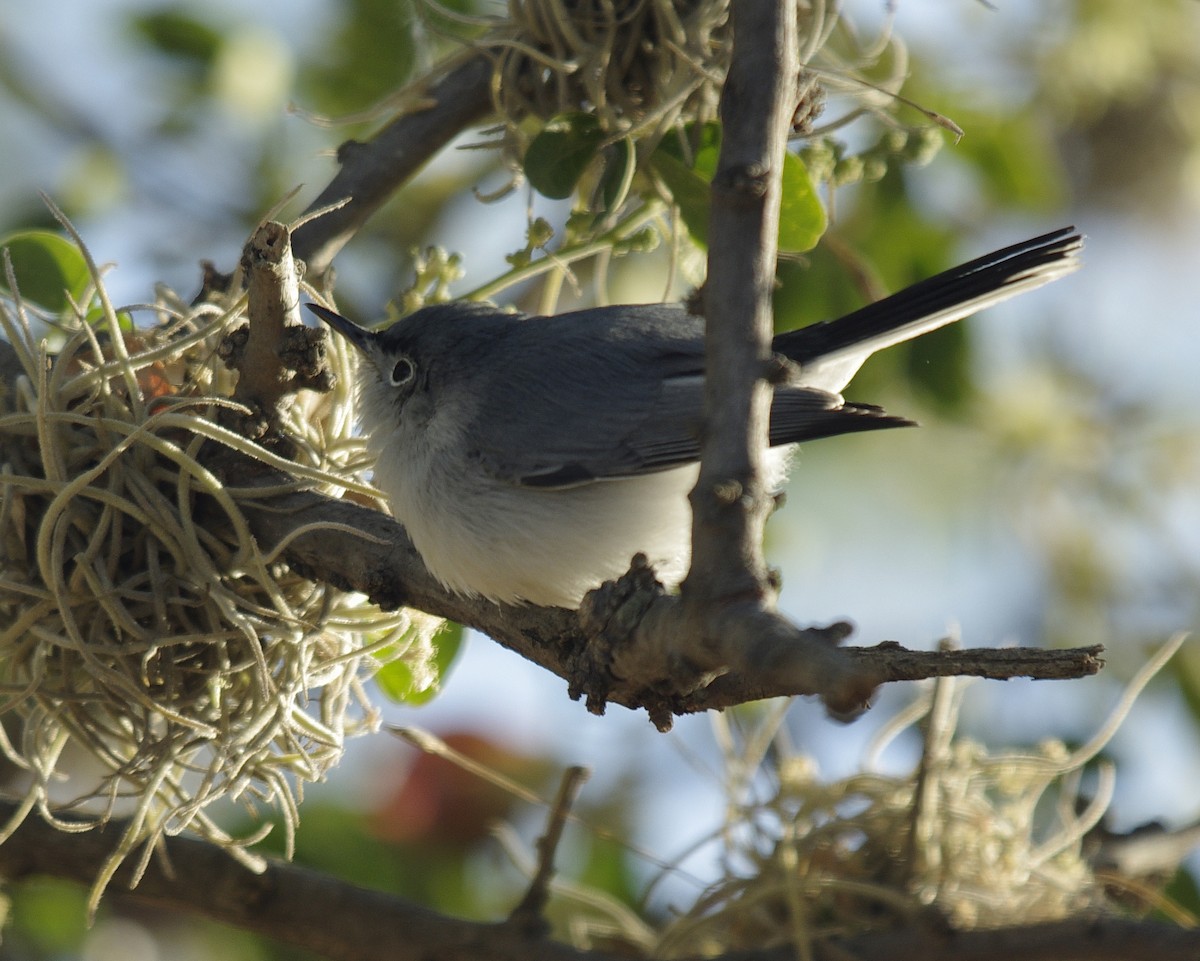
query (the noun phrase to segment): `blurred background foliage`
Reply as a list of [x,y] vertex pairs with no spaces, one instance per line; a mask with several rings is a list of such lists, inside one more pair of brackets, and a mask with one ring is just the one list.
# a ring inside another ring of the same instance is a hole
[[[1195,412],[1200,313],[1191,280],[1169,289],[1155,272],[1164,258],[1186,277],[1200,253],[1200,7],[1190,0],[1003,2],[994,10],[969,0],[900,0],[896,33],[910,46],[908,97],[955,120],[967,133],[923,168],[888,161],[853,185],[824,193],[832,227],[817,249],[782,262],[776,314],[789,327],[836,315],[982,251],[1075,219],[1091,235],[1086,272],[1019,308],[1031,318],[1002,343],[990,324],[962,324],[872,360],[848,393],[923,420],[923,434],[804,453],[805,490],[840,490],[843,499],[771,531],[776,556],[801,595],[784,594],[801,620],[851,613],[868,636],[931,644],[941,625],[908,617],[918,599],[894,573],[905,566],[943,592],[933,621],[987,596],[996,613],[966,643],[1108,644],[1111,686],[1140,663],[1146,644],[1196,623],[1200,564],[1200,435]],[[0,232],[54,225],[35,193],[44,189],[66,208],[100,259],[120,263],[110,278],[117,301],[146,301],[159,281],[189,295],[199,289],[201,259],[231,268],[252,225],[294,187],[304,185],[292,214],[332,176],[337,143],[369,134],[386,114],[363,114],[456,46],[444,33],[467,30],[444,13],[419,15],[408,0],[304,0],[273,13],[235,3],[73,0],[36,13],[0,3],[0,119],[7,132],[0,182]],[[452,766],[382,739],[332,788],[304,806],[297,860],[465,917],[497,917],[513,903],[521,880],[484,826],[499,818],[534,836],[542,813]],[[666,859],[663,806],[687,806],[691,791],[706,794],[697,821],[724,804],[701,719],[663,749],[647,724],[609,718],[571,734],[583,711],[552,684],[545,705],[513,707],[526,689],[511,658],[503,687],[456,709],[453,676],[446,697],[410,722],[436,724],[454,747],[545,794],[559,765],[585,757],[602,768],[580,815]],[[491,207],[477,199],[512,179],[494,151],[450,151],[439,157],[375,218],[338,260],[340,300],[350,314],[376,315],[411,282],[411,252],[435,243],[463,253],[462,294],[507,269],[503,256],[522,249],[530,220],[544,215],[561,237],[569,207],[520,190]],[[0,958],[272,958],[276,950],[247,936],[193,921],[108,906],[93,930],[83,928],[80,890],[41,881],[16,886]],[[1141,734],[1113,748],[1128,775],[1116,812],[1128,822],[1154,812],[1176,820],[1200,817],[1194,794],[1174,790],[1199,769],[1200,659],[1185,650]],[[978,688],[974,725],[1016,742],[1040,740],[1049,727],[1078,738],[1112,686],[1070,691]],[[627,846],[579,831],[562,856],[566,876],[662,917],[671,897],[640,903],[659,868]],[[614,266],[608,284],[614,301],[683,294],[687,273],[667,292],[665,248]],[[834,765],[855,753],[863,735],[830,726],[803,705],[792,722],[798,744]],[[684,757],[700,787],[656,783],[662,749]],[[528,714],[527,726],[562,725],[554,736],[522,740],[511,720],[489,724],[487,712]],[[845,4],[868,30],[885,15],[882,1]],[[866,123],[845,133],[858,153],[887,132]],[[579,292],[566,289],[564,303],[587,297],[592,268],[581,267]],[[495,14],[478,0],[454,0],[449,11]],[[905,702],[907,692],[887,691],[877,712]]]

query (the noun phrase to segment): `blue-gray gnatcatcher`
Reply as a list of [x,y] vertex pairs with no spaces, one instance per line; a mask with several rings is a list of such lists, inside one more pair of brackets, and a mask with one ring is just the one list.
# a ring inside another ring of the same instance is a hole
[[[686,571],[690,550],[690,507],[686,495],[697,479],[704,411],[704,322],[678,305],[626,305],[596,308],[550,317],[529,317],[478,303],[458,302],[425,307],[379,333],[363,329],[323,306],[309,306],[365,355],[359,370],[360,420],[376,462],[374,478],[432,574],[452,591],[504,601],[575,607],[586,592],[626,571],[635,552],[645,552],[665,583],[677,582]],[[811,438],[910,423],[871,406],[845,402],[839,393],[871,353],[940,327],[1075,270],[1082,241],[1071,227],[1009,247],[931,278],[840,318],[777,335],[772,349],[788,362],[786,380],[775,387],[770,426],[769,484],[783,485],[789,446]]]

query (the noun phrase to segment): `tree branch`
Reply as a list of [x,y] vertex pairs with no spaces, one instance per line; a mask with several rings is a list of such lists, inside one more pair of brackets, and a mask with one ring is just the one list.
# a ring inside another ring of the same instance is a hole
[[[255,874],[213,844],[182,837],[166,838],[135,890],[117,893],[130,882],[131,863],[118,870],[108,896],[214,920],[318,953],[334,961],[426,961],[469,957],[477,961],[618,961],[617,956],[599,951],[582,951],[533,935],[521,924],[471,922],[444,916],[395,896],[358,886],[312,870],[271,859],[263,874]],[[922,927],[876,932],[815,945],[817,958],[833,961],[999,961],[1115,961],[1141,956],[1159,961],[1193,961],[1200,953],[1200,932],[1157,923],[1110,918],[1086,918],[1004,929],[956,932]],[[89,886],[128,825],[120,821],[83,833],[66,833],[29,816],[0,848],[0,872],[9,882],[47,875]],[[792,961],[795,948],[730,952],[713,961]],[[0,824],[9,820],[18,809],[15,803],[0,801]]]
[[306,388],[326,393],[333,385],[332,374],[325,361],[323,347],[328,332],[323,328],[309,328],[301,322],[299,311],[299,272],[293,256],[288,229],[277,222],[261,223],[244,247],[240,265],[246,278],[248,298],[248,323],[232,332],[219,347],[219,354],[226,365],[240,373],[233,397],[250,410],[247,416],[228,409],[222,412],[222,420],[231,428],[252,439],[286,448],[279,427],[298,390]]
[[733,52],[721,99],[722,140],[718,166],[712,182],[711,242],[704,299],[706,320],[705,433],[699,480],[690,497],[693,511],[693,551],[691,567],[681,592],[710,610],[732,600],[751,599],[756,602],[772,596],[762,552],[763,529],[773,503],[763,481],[764,453],[767,449],[771,388],[765,379],[773,329],[772,301],[778,236],[781,171],[788,129],[795,107],[798,66],[796,4],[774,0],[744,0],[730,7],[733,29]]
[[[817,948],[817,957],[824,961],[934,961],[1011,961],[1014,957],[1026,961],[1128,961],[1135,958],[1152,958],[1156,961],[1183,961],[1200,956],[1200,931],[1153,922],[1111,917],[1071,919],[1011,928],[964,931],[938,931],[916,928],[860,935]],[[768,952],[752,951],[729,954],[721,961],[794,961],[795,951],[785,949]]]
[[[658,727],[669,727],[673,715],[723,708],[765,697],[819,693],[836,708],[837,685],[833,681],[846,663],[870,685],[962,673],[999,679],[1015,677],[1064,678],[1095,674],[1102,666],[1100,646],[1054,651],[1019,649],[918,652],[888,642],[875,648],[836,648],[849,632],[848,624],[800,631],[772,612],[730,606],[718,622],[727,649],[747,651],[742,664],[709,677],[694,672],[692,685],[679,683],[686,673],[675,654],[683,602],[656,589],[641,594],[644,604],[630,603],[619,582],[605,586],[580,612],[526,605],[504,605],[449,593],[428,572],[403,528],[388,516],[353,503],[303,491],[262,501],[240,496],[242,511],[264,550],[291,537],[284,555],[297,571],[345,590],[360,591],[385,609],[408,605],[470,626],[565,680],[574,696],[587,695],[589,709],[601,713],[608,702],[647,711]],[[274,485],[287,479],[267,472],[251,479],[244,466],[231,471],[228,483]],[[808,680],[777,667],[780,656],[790,663],[798,650],[812,660]],[[621,595],[606,620],[602,601],[611,590]],[[294,537],[294,532],[311,525],[315,528]]]
[[342,206],[301,224],[293,235],[294,254],[306,263],[310,279],[325,275],[337,253],[406,180],[465,128],[487,116],[492,111],[491,84],[493,65],[488,52],[477,52],[463,58],[450,71],[430,85],[420,107],[390,122],[368,142],[347,141],[338,149],[339,172],[304,213],[309,213],[346,201]]
[[[117,871],[108,895],[227,923],[339,961],[428,961],[433,958],[469,958],[487,961],[577,961],[588,956],[563,945],[529,935],[521,925],[476,923],[447,917],[400,898],[361,887],[312,870],[270,859],[265,872],[256,875],[214,844],[176,836],[163,842],[162,856],[152,858],[143,877],[130,893],[116,893],[130,882],[132,870],[129,860]],[[119,820],[95,830],[69,834],[46,825],[40,818],[30,816],[0,848],[0,871],[8,882],[34,876],[53,876],[90,886],[127,825]],[[0,803],[0,820],[8,820],[16,810],[16,804]]]
[[536,872],[525,895],[509,915],[509,922],[522,927],[531,933],[549,934],[550,926],[543,915],[549,901],[554,873],[554,862],[566,823],[579,791],[589,775],[588,769],[577,765],[568,768],[564,773],[558,794],[549,814],[546,830],[537,843],[538,858]]
[[[779,683],[795,693],[819,693],[834,712],[849,715],[863,708],[880,679],[872,664],[856,661],[834,646],[849,632],[840,626],[821,631],[801,630],[773,611],[774,593],[762,553],[763,528],[773,502],[763,479],[771,401],[768,380],[782,167],[788,130],[796,108],[799,71],[796,6],[771,0],[744,0],[732,6],[733,52],[721,99],[722,146],[712,188],[709,263],[704,298],[706,320],[705,434],[699,479],[690,496],[693,512],[692,563],[681,589],[684,605],[656,601],[641,624],[650,624],[655,644],[623,645],[628,655],[618,675],[641,680],[643,688],[687,699],[719,677],[733,677],[723,689],[762,690]],[[670,721],[665,702],[650,711],[660,728]]]

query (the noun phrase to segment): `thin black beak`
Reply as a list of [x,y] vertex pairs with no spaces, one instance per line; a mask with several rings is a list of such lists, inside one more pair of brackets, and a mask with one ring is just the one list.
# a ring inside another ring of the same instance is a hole
[[368,353],[375,340],[375,334],[357,325],[334,311],[315,303],[307,303],[306,306],[315,314],[362,352]]

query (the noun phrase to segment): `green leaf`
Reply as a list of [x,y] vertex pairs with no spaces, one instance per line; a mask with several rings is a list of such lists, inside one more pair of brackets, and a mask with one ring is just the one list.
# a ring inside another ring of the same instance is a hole
[[554,199],[565,199],[571,195],[586,169],[595,156],[605,136],[598,120],[591,114],[574,112],[559,115],[551,119],[529,145],[524,158],[524,171],[531,185],[545,196]]
[[14,885],[9,892],[11,899],[11,924],[5,935],[16,933],[16,943],[24,943],[35,948],[34,957],[77,956],[87,934],[86,895],[81,889],[65,881],[48,878],[36,878]]
[[[668,188],[693,239],[702,247],[707,247],[711,206],[711,183],[719,161],[722,131],[717,123],[709,123],[701,126],[690,125],[679,134],[665,138],[651,157],[652,164]],[[779,251],[794,253],[811,250],[825,232],[827,219],[815,187],[804,163],[795,154],[785,152],[781,176],[780,222],[778,240]]]
[[[103,327],[106,321],[104,307],[97,305],[87,312],[85,322],[92,327]],[[119,329],[127,334],[132,333],[137,329],[132,315],[128,311],[120,310],[116,312]]]
[[[1179,868],[1161,892],[1174,904],[1195,916],[1200,909],[1200,888],[1197,884],[1196,878],[1185,868]],[[1158,908],[1151,916],[1161,920],[1174,921],[1173,917]]]
[[721,129],[718,123],[710,122],[705,124],[690,124],[664,138],[651,156],[651,164],[668,188],[692,239],[702,248],[707,249],[711,203],[711,181],[716,169],[721,141]]
[[651,162],[659,176],[666,185],[694,242],[703,249],[707,249],[711,201],[710,183],[682,161],[666,152],[661,154],[656,149]]
[[778,244],[780,251],[794,253],[806,252],[816,246],[828,226],[826,214],[804,162],[793,153],[787,152],[784,157],[782,172],[779,233]]
[[[342,0],[328,8],[330,22],[317,56],[302,70],[297,79],[303,100],[326,112],[337,114],[361,111],[363,107],[393,93],[410,79],[416,54],[414,31],[417,22],[427,26],[442,18],[432,7],[469,13],[469,8],[459,0],[430,5],[419,17],[414,17],[412,5],[394,0]],[[429,198],[408,196],[408,205],[419,204],[422,214],[429,205]]]
[[221,36],[219,31],[195,18],[171,9],[162,9],[131,18],[131,24],[135,32],[160,51],[174,57],[204,66],[211,64],[220,46]]
[[422,680],[428,681],[428,671],[432,670],[434,677],[432,683],[419,683],[411,665],[401,657],[383,665],[375,675],[375,679],[381,691],[392,701],[415,706],[422,705],[432,700],[439,692],[461,648],[465,630],[461,625],[447,622],[435,639],[433,660],[422,673]]
[[[0,239],[0,249],[7,248],[12,261],[16,282],[22,297],[47,309],[56,314],[62,314],[70,308],[71,299],[81,300],[92,281],[84,257],[77,247],[60,235],[48,230],[16,231]],[[5,285],[5,279],[0,275],[0,289]]]
[[631,138],[625,137],[611,145],[605,152],[605,166],[597,189],[605,213],[612,212],[618,209],[625,201],[631,188],[636,165],[635,149]]
[[712,121],[702,124],[690,123],[664,137],[654,152],[653,157],[670,156],[682,162],[685,166],[702,174],[706,180],[711,180],[716,168],[716,161],[721,143],[721,128],[719,123]]

